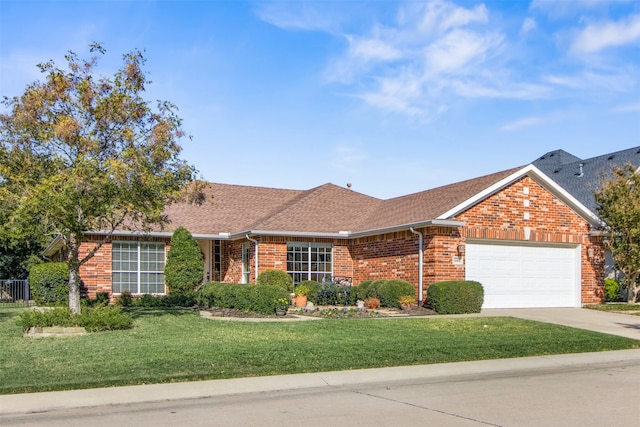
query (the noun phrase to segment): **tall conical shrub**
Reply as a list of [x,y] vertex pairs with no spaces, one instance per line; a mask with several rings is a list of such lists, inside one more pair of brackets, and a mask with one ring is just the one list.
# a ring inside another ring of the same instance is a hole
[[182,227],[178,227],[174,232],[172,236],[166,265],[164,270],[166,283],[171,294],[178,294],[194,290],[203,282],[203,274],[204,268],[203,257],[198,244],[189,231]]

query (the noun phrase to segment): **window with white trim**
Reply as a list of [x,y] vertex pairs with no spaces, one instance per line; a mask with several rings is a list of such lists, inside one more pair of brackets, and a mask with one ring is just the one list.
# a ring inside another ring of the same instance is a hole
[[295,284],[299,283],[305,280],[312,280],[322,282],[324,278],[329,279],[333,275],[332,264],[332,245],[321,243],[306,243],[295,242],[291,243],[287,243],[287,271],[292,277]]
[[221,267],[222,263],[221,262],[222,258],[221,253],[221,240],[214,240],[213,247],[213,276],[210,280],[219,282],[222,280]]
[[112,293],[117,294],[128,291],[134,294],[165,294],[165,289],[164,269],[165,265],[165,243],[158,242],[114,241],[112,245]]
[[251,256],[250,247],[250,243],[242,243],[242,282],[240,283],[246,284],[250,283],[250,260]]

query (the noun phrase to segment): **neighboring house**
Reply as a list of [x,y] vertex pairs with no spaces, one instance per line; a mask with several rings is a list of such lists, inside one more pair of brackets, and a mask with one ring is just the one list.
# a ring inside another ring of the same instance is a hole
[[[628,149],[587,159],[581,159],[562,150],[558,150],[547,153],[531,163],[539,169],[577,199],[590,211],[597,213],[597,205],[593,194],[600,189],[604,181],[613,177],[613,169],[631,165],[637,169],[640,168],[640,147],[634,147]],[[614,262],[608,250],[605,254],[605,278],[619,278]]]
[[[163,270],[171,232],[180,225],[187,228],[199,242],[205,261],[205,280],[253,284],[258,274],[271,268],[288,272],[295,281],[328,279],[335,276],[351,278],[354,286],[365,280],[386,279],[404,279],[415,285],[417,299],[424,301],[428,285],[437,281],[467,279],[480,281],[485,289],[485,307],[574,307],[603,300],[604,256],[603,238],[593,205],[551,177],[549,166],[552,162],[542,158],[540,168],[533,164],[397,198],[382,200],[328,183],[308,190],[292,190],[211,183],[208,191],[214,200],[203,205],[175,204],[166,209],[170,223],[166,230],[144,234],[121,231],[102,247],[90,261],[81,268],[81,277],[91,296],[98,292],[109,292],[116,295],[126,290],[136,293],[165,293]],[[564,152],[549,153],[556,167],[580,160]],[[81,248],[85,254],[104,235],[96,231]],[[45,253],[50,256],[60,249],[59,241],[54,241]]]

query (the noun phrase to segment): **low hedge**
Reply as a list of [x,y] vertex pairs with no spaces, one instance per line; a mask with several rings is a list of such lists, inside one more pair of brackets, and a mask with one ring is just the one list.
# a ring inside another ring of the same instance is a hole
[[479,282],[471,281],[446,281],[431,284],[427,290],[427,304],[439,314],[455,314],[478,313],[481,311],[484,297],[484,291],[482,286]]
[[192,290],[186,290],[179,293],[164,295],[154,295],[144,294],[136,298],[132,298],[130,306],[141,307],[165,307],[169,308],[174,307],[183,307],[187,308],[197,306],[197,292]]
[[278,270],[267,270],[261,273],[260,273],[257,280],[257,284],[260,285],[278,286],[284,289],[289,293],[293,293],[293,281],[290,275],[284,271]]
[[281,299],[289,300],[289,292],[280,286],[266,285],[254,286],[247,284],[235,284],[215,282],[209,282],[202,287],[198,294],[197,299],[198,304],[209,307],[216,307],[231,308],[241,310],[247,310],[264,314],[273,314]]
[[52,262],[33,265],[30,270],[29,275],[29,284],[32,297],[36,304],[43,306],[68,305],[69,285],[69,273],[68,264],[61,262]]
[[41,311],[29,310],[22,313],[19,317],[17,324],[22,327],[25,332],[32,327],[44,327],[59,326],[63,327],[80,326],[91,332],[126,329],[131,328],[133,323],[132,317],[126,313],[122,312],[121,308],[116,306],[100,306],[93,308],[85,308],[78,314],[73,314],[69,308],[63,307],[59,307],[52,310]]

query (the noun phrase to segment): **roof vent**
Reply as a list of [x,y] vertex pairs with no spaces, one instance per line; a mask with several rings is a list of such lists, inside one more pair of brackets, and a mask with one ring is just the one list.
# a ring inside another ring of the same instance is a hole
[[562,169],[557,169],[556,171],[555,169],[553,173],[556,174],[560,172],[561,170]]
[[584,174],[583,167],[584,167],[584,163],[580,163],[579,166],[579,172],[574,175],[581,178]]
[[615,156],[614,155],[610,155],[607,159],[607,160],[611,160],[614,159]]
[[636,154],[640,154],[640,149],[638,149],[638,152],[637,150]]

